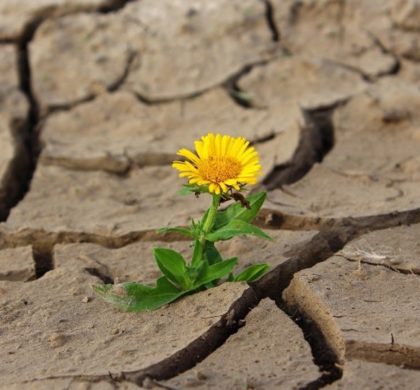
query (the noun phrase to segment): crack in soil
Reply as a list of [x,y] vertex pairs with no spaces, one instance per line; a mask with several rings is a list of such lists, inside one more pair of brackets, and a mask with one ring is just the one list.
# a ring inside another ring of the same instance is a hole
[[37,246],[44,251],[49,250],[56,244],[87,243],[93,243],[111,249],[117,249],[139,241],[160,241],[164,242],[185,241],[190,239],[176,233],[167,233],[163,234],[157,233],[156,229],[149,229],[131,232],[120,236],[108,236],[92,233],[86,233],[67,231],[57,232],[48,232],[43,230],[31,229],[24,229],[17,232],[8,232],[0,229],[0,249],[13,248],[23,246],[32,245]]
[[346,343],[346,354],[349,359],[355,359],[400,366],[410,369],[420,370],[420,348],[415,348],[393,342],[391,337],[389,345],[385,344],[362,342],[358,342]]
[[260,60],[250,64],[244,66],[225,80],[221,85],[223,86],[234,103],[238,104],[240,107],[248,109],[260,109],[264,108],[260,106],[253,101],[254,100],[251,94],[239,87],[239,83],[240,79],[248,74],[255,68],[265,66],[271,62],[275,60],[283,54],[281,49],[278,54],[267,60]]
[[54,268],[53,251],[39,246],[38,247],[34,246],[32,249],[34,262],[35,262],[35,279],[39,279],[49,271],[50,271]]
[[103,283],[108,284],[114,284],[114,281],[112,277],[107,273],[98,269],[99,268],[88,267],[90,268],[84,268],[85,271],[91,275],[96,277],[100,279]]
[[262,208],[254,221],[257,226],[268,229],[277,230],[279,229],[284,230],[300,231],[317,230],[328,227],[338,226],[341,219],[325,217],[317,217],[294,215],[288,214],[276,209]]
[[365,72],[360,68],[346,63],[335,60],[325,59],[326,62],[331,64],[342,68],[355,73],[359,75],[364,82],[371,83],[375,83],[378,79],[389,76],[394,76],[399,72],[400,68],[400,61],[393,57],[394,63],[390,68],[377,73],[373,75]]
[[380,39],[380,38],[370,31],[367,31],[373,42],[380,50],[382,53],[391,56],[395,62],[393,67],[387,71],[380,72],[377,74],[377,78],[379,78],[389,76],[397,76],[401,69],[401,61],[398,55],[396,55],[393,51],[386,47],[386,46]]
[[107,13],[116,12],[124,8],[127,4],[137,0],[109,0],[109,3],[101,6],[79,4],[74,6],[64,5],[66,6],[55,5],[45,6],[38,9],[32,19],[26,22],[22,32],[17,38],[1,39],[0,43],[16,43],[20,45],[25,42],[27,43],[31,41],[37,30],[42,23],[48,19],[53,18],[57,18],[80,13]]
[[[264,229],[302,231],[314,230],[327,231],[333,231],[343,229],[352,229],[363,235],[370,231],[381,230],[402,225],[420,223],[420,208],[397,212],[393,212],[376,215],[357,217],[327,218],[288,215],[278,210],[267,209],[263,208],[258,215],[255,221],[256,225]],[[153,241],[172,242],[189,240],[185,236],[175,233],[167,233],[163,234],[157,233],[156,229],[150,229],[135,231],[119,236],[109,236],[93,233],[85,233],[73,231],[50,232],[40,229],[24,229],[16,231],[9,231],[5,229],[0,229],[0,249],[11,248],[32,245],[47,251],[52,249],[55,244],[91,243],[112,249],[120,248],[139,241]]]
[[299,249],[295,255],[276,267],[256,282],[251,283],[251,287],[255,290],[257,296],[261,299],[268,297],[274,300],[280,309],[284,311],[301,329],[305,339],[309,344],[311,348],[314,363],[319,367],[322,373],[320,377],[314,381],[302,387],[301,390],[312,390],[319,389],[328,384],[340,379],[342,375],[342,371],[339,366],[339,359],[329,346],[328,342],[314,322],[310,318],[305,317],[294,309],[287,309],[282,297],[282,293],[288,286],[296,273],[304,269],[312,267],[321,262],[326,260],[340,250],[349,242],[357,237],[357,231],[352,228],[340,228],[322,231],[312,238],[310,242]]
[[[243,295],[234,303],[226,314],[204,334],[195,340],[186,347],[160,362],[139,371],[131,372],[122,372],[112,377],[112,381],[119,381],[126,380],[141,385],[147,380],[162,380],[171,378],[193,367],[208,356],[223,344],[233,334],[237,331],[252,308],[256,306],[261,299],[268,297],[274,300],[301,328],[312,349],[314,361],[324,372],[317,380],[308,384],[302,388],[307,390],[318,389],[327,384],[338,380],[341,376],[341,370],[337,363],[338,358],[329,351],[327,340],[320,338],[316,327],[310,318],[305,318],[299,313],[283,309],[282,293],[287,288],[295,273],[324,261],[337,253],[350,241],[369,231],[405,224],[409,224],[416,220],[420,221],[420,209],[416,209],[415,217],[410,216],[409,212],[397,213],[390,213],[385,216],[363,218],[359,225],[349,226],[341,226],[322,230],[308,243],[302,247],[290,258],[276,267],[256,282],[250,284],[251,288],[245,291]],[[74,378],[92,381],[103,380],[110,380],[109,376],[69,376]],[[111,281],[108,275],[102,275],[96,268],[85,270],[107,282]],[[363,358],[361,352],[353,353],[359,358]],[[404,349],[393,349],[399,353],[404,353]],[[45,263],[39,260],[39,268]],[[392,358],[387,358],[387,362],[393,362]],[[418,359],[416,354],[412,359]],[[369,356],[365,359],[374,359]],[[413,366],[418,367],[416,362]]]
[[[53,113],[70,111],[75,108],[83,104],[93,102],[100,94],[91,94],[84,97],[67,103],[51,105],[48,105],[42,113],[42,116],[44,119]],[[122,73],[111,85],[107,86],[106,91],[111,94],[112,93],[119,91],[119,90],[125,82],[128,77],[134,61],[136,57],[136,52],[130,51],[127,55],[125,66]],[[133,94],[135,97],[136,95],[134,92]]]
[[272,35],[272,40],[277,43],[280,39],[280,32],[275,20],[274,9],[273,5],[270,0],[262,0],[266,8],[266,19],[268,27]]
[[[115,12],[121,9],[129,2],[135,0],[111,0],[109,4],[101,7],[79,7],[67,9],[53,6],[40,9],[35,17],[25,25],[23,32],[17,41],[11,40],[0,41],[0,43],[14,43],[17,51],[17,70],[20,91],[24,94],[29,104],[29,112],[25,121],[15,120],[12,124],[12,134],[14,141],[15,154],[9,166],[4,179],[4,194],[0,194],[0,222],[6,221],[12,209],[24,198],[30,187],[33,175],[36,169],[41,149],[40,136],[40,130],[42,123],[40,116],[40,106],[32,89],[32,71],[30,65],[29,50],[28,46],[39,26],[48,18],[83,12],[99,12],[104,13]],[[134,57],[131,53],[128,59],[127,66],[122,75],[109,89],[116,90],[123,84],[129,72]]]
[[297,251],[297,253],[273,269],[256,282],[251,283],[258,296],[262,298],[269,297],[277,302],[281,302],[282,293],[289,285],[295,273],[307,268],[310,268],[317,264],[326,260],[340,250],[349,242],[358,236],[357,230],[353,228],[339,228],[337,229],[323,230],[316,235],[305,245]]
[[401,225],[408,225],[420,222],[420,208],[411,209],[409,210],[357,217],[328,217],[306,216],[288,214],[276,209],[263,208],[257,216],[254,222],[257,226],[275,230],[279,229],[284,230],[301,231],[329,229],[343,227],[354,227],[364,233],[370,230],[380,230]]
[[29,132],[28,119],[23,120],[15,118],[10,125],[10,129],[13,141],[14,155],[8,166],[6,171],[1,181],[0,202],[0,222],[6,221],[11,209],[21,200],[22,196],[27,190],[27,184],[31,171],[32,162],[30,150],[30,146],[28,142],[28,136]]
[[368,30],[367,32],[375,47],[376,47],[380,50],[382,54],[392,57],[393,63],[391,67],[382,71],[380,71],[375,74],[369,74],[365,72],[360,68],[338,61],[330,60],[326,60],[335,65],[356,73],[359,74],[362,79],[363,80],[369,83],[374,83],[383,77],[394,76],[398,74],[401,68],[401,62],[397,55],[385,47],[385,46],[377,36]]
[[317,390],[340,379],[341,379],[343,372],[338,357],[329,345],[325,337],[316,323],[306,316],[296,308],[288,308],[282,299],[276,303],[280,309],[289,316],[302,331],[305,339],[311,348],[314,363],[318,366],[321,373],[320,377],[300,388],[299,390]]
[[[163,361],[137,372],[122,372],[111,380],[120,380],[125,379],[140,385],[149,379],[156,380],[169,379],[192,367],[216,350],[233,334],[238,330],[247,314],[264,297],[275,299],[281,309],[285,310],[282,303],[282,292],[289,284],[296,272],[313,266],[327,259],[343,248],[349,242],[358,236],[367,232],[420,221],[420,208],[403,212],[388,213],[382,215],[352,218],[329,219],[287,216],[276,210],[264,210],[262,215],[265,225],[274,228],[289,226],[302,230],[316,227],[322,230],[293,256],[275,268],[245,291],[242,297],[234,303],[226,314],[204,334],[186,347]],[[299,146],[290,162],[276,166],[263,183],[268,190],[299,181],[312,167],[315,163],[320,162],[334,145],[334,128],[331,117],[335,109],[342,101],[330,106],[303,110],[305,126],[302,130]],[[50,233],[43,231],[28,231],[0,237],[7,245],[14,246],[34,244],[33,253],[37,279],[53,268],[53,259],[52,248],[55,243],[92,242],[108,247],[117,248],[139,240],[156,240],[165,241],[165,236],[158,236],[152,230],[131,233],[121,237],[107,237],[91,234],[71,232]],[[19,73],[21,88],[30,102],[30,110],[25,140],[20,143],[24,149],[21,156],[25,153],[30,157],[31,164],[20,184],[19,194],[9,207],[7,212],[25,196],[35,169],[40,149],[38,136],[39,124],[39,108],[31,87],[31,74],[28,55],[28,44],[40,24],[48,17],[57,16],[52,13],[36,17],[28,26],[18,46],[19,54]],[[327,340],[319,337],[319,330],[311,320],[289,310],[289,314],[301,328],[312,350],[314,361],[320,368],[326,371],[319,379],[307,385],[302,389],[318,389],[341,378],[341,371],[336,365],[338,358],[327,350]],[[264,65],[270,61],[261,61],[244,67],[223,83],[233,100],[243,107],[254,108],[250,100],[238,86],[238,79],[251,71],[254,66]],[[272,4],[267,0],[263,0],[267,8],[267,22],[272,33],[272,41],[279,41],[280,35],[274,22]],[[375,356],[366,355],[366,349],[352,351],[353,356],[367,360],[376,359],[383,345],[375,346]],[[141,96],[136,95],[138,99],[147,104],[159,104],[175,100],[193,98],[208,91],[204,90],[188,97],[163,101],[151,101]],[[112,283],[112,278],[100,272],[95,268],[87,268],[86,271],[108,283]],[[404,348],[394,344],[392,349],[387,349],[387,362],[393,362],[392,353],[406,353]],[[114,12],[132,0],[116,1],[119,6],[104,8],[98,12]],[[123,84],[130,67],[130,62],[121,78],[110,90],[115,91]],[[99,379],[110,380],[109,376],[99,377],[72,377],[95,381]],[[394,70],[386,75],[399,72],[399,61]],[[419,368],[417,363],[412,366]],[[418,359],[417,355],[412,359]]]
[[[248,288],[230,307],[226,313],[202,335],[185,347],[162,361],[140,370],[106,375],[73,375],[55,376],[44,378],[38,378],[31,381],[32,383],[38,380],[70,378],[95,382],[102,380],[109,382],[116,383],[123,381],[128,381],[136,384],[140,386],[151,382],[169,379],[193,367],[222,345],[232,335],[237,332],[244,323],[243,318],[258,304],[259,300],[252,288]],[[94,273],[94,276],[100,277]]]
[[[277,59],[281,55],[280,51],[277,55],[273,55],[270,59],[266,59],[260,60],[246,64],[240,69],[231,75],[226,76],[226,79],[216,84],[200,90],[185,95],[168,98],[154,99],[149,98],[134,90],[130,89],[125,90],[130,93],[141,103],[148,106],[152,106],[168,104],[175,102],[184,102],[198,98],[211,91],[217,88],[223,87],[234,102],[243,108],[262,109],[253,100],[251,96],[240,88],[238,83],[241,78],[249,73],[256,67],[264,66]],[[69,111],[81,105],[94,101],[100,95],[96,94],[92,94],[71,102],[57,105],[49,105],[41,115],[44,120],[52,113]],[[121,90],[130,72],[132,66],[137,54],[133,52],[128,54],[126,65],[122,75],[112,85],[107,88],[107,93],[111,94]],[[259,140],[255,140],[253,144],[266,142],[274,138],[275,134],[270,134]],[[167,161],[167,155],[164,153],[164,162],[155,165],[164,165]]]
[[229,75],[227,75],[225,79],[213,85],[203,89],[187,94],[169,98],[152,99],[147,97],[136,91],[129,89],[130,92],[142,103],[150,106],[164,104],[179,101],[186,101],[194,99],[201,96],[210,91],[221,86],[225,88],[228,94],[233,100],[236,103],[245,108],[257,108],[252,105],[250,97],[246,97],[246,92],[240,90],[237,84],[240,78],[250,72],[253,68],[266,65],[278,58],[281,53],[280,52],[272,55],[269,59],[258,60],[244,65],[238,70]]
[[366,264],[374,266],[383,267],[400,274],[420,276],[420,270],[414,269],[409,269],[400,267],[397,265],[393,265],[382,263],[375,262],[372,260],[367,260],[364,256],[357,253],[351,254],[338,253],[334,256],[337,256],[343,258],[351,262],[356,262],[360,264]]
[[40,148],[38,140],[37,129],[39,117],[39,111],[38,104],[32,92],[31,85],[31,73],[28,55],[28,42],[22,41],[16,46],[17,54],[17,71],[20,91],[24,94],[29,104],[29,111],[26,119],[23,121],[16,120],[12,125],[12,133],[15,145],[15,155],[9,167],[5,180],[5,199],[0,199],[1,203],[0,212],[0,222],[6,221],[11,209],[17,205],[23,198],[29,189],[30,183],[36,166]]
[[298,146],[292,158],[287,162],[274,166],[263,181],[262,186],[269,191],[296,182],[306,175],[311,169],[315,163],[322,162],[323,158],[330,152],[334,145],[334,126],[332,118],[335,109],[345,102],[340,101],[328,106],[311,109],[302,108],[303,116],[305,123],[301,130],[300,138]]
[[[414,215],[407,213],[398,216],[390,212],[387,217],[383,216],[362,218],[352,226],[343,226],[322,230],[307,244],[302,248],[298,249],[296,254],[272,270],[256,282],[250,284],[260,299],[267,297],[273,299],[282,310],[291,317],[301,329],[311,348],[315,362],[323,373],[320,378],[302,388],[306,390],[319,389],[340,379],[342,375],[339,357],[334,353],[327,340],[322,334],[320,329],[312,319],[300,312],[295,308],[287,308],[282,297],[282,293],[289,285],[295,274],[300,271],[311,267],[330,258],[343,248],[349,242],[370,231],[384,229],[392,226],[409,225],[415,221],[420,222],[420,209],[416,209]],[[419,368],[420,354],[415,353],[405,346],[389,348],[379,345],[374,348],[365,348],[356,344],[346,355],[360,359],[398,365],[402,362],[395,357],[395,352],[407,354],[407,367],[414,368]]]

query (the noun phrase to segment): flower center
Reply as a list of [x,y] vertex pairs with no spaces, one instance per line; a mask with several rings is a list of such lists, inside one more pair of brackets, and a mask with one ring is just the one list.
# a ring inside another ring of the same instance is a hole
[[226,180],[236,178],[240,174],[242,167],[241,163],[235,159],[231,157],[210,157],[206,160],[202,160],[198,168],[200,175],[205,179],[211,182],[216,183],[224,182]]

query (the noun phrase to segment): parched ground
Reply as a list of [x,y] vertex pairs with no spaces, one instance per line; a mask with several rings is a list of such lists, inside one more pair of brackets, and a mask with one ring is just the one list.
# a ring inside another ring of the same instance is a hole
[[[0,0],[0,390],[90,389],[100,390],[148,388],[163,389],[405,389],[420,390],[420,0],[159,0]],[[188,297],[152,313],[123,313],[94,296],[91,284],[133,280],[150,282],[158,275],[150,253],[154,246],[169,246],[188,254],[188,243],[175,236],[156,235],[156,227],[185,224],[206,209],[208,198],[188,199],[175,196],[181,182],[170,165],[178,148],[191,146],[194,139],[210,131],[246,136],[261,153],[264,170],[258,188],[268,190],[268,199],[256,222],[275,238],[268,243],[252,239],[236,239],[219,247],[226,256],[239,255],[240,267],[263,261],[271,264],[271,271],[255,284],[228,284]]]

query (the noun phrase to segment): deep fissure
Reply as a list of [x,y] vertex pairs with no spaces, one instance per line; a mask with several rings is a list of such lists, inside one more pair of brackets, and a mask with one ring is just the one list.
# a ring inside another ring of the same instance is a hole
[[302,331],[304,337],[311,349],[314,363],[318,366],[321,373],[320,377],[300,388],[299,390],[317,390],[342,378],[342,370],[339,364],[339,358],[328,344],[327,340],[316,323],[302,313],[295,307],[288,307],[282,299],[276,302],[280,309],[286,313]]
[[0,200],[0,222],[6,221],[12,207],[16,205],[22,197],[22,193],[26,192],[27,188],[26,184],[31,171],[32,163],[31,155],[28,146],[28,124],[27,119],[16,119],[10,124],[10,130],[12,134],[14,154],[1,181]]
[[298,146],[293,156],[290,161],[275,166],[262,182],[263,186],[268,190],[272,190],[296,182],[306,175],[311,169],[315,163],[321,162],[334,146],[334,126],[332,118],[334,111],[343,102],[339,102],[332,105],[311,109],[302,109],[303,117],[305,122],[301,130],[300,138]]
[[31,88],[31,76],[28,53],[28,43],[25,41],[20,43],[16,46],[17,62],[17,71],[20,91],[24,94],[29,104],[29,109],[27,117],[24,121],[12,124],[14,140],[15,155],[11,164],[6,182],[5,198],[2,209],[0,211],[0,222],[7,220],[10,210],[18,204],[23,198],[29,189],[30,183],[35,170],[40,149],[38,139],[37,129],[39,118],[39,108]]
[[54,268],[53,252],[52,248],[40,247],[36,247],[34,246],[32,250],[33,257],[35,264],[35,275],[36,279],[39,279]]

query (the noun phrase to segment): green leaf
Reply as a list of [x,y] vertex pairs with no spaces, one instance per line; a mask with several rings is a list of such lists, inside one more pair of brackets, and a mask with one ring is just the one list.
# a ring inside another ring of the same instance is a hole
[[193,184],[184,184],[181,190],[178,191],[177,194],[183,196],[189,195],[192,193],[208,193],[208,186],[203,185],[201,186]]
[[233,219],[229,223],[218,230],[207,234],[206,239],[211,242],[222,240],[227,240],[235,236],[242,235],[251,234],[263,238],[271,240],[272,238],[263,231],[255,226],[244,221]]
[[270,267],[266,264],[256,264],[250,266],[246,268],[241,272],[237,275],[234,276],[233,281],[237,282],[242,281],[250,282],[259,279],[269,268]]
[[246,208],[240,203],[236,202],[232,204],[224,210],[218,211],[215,222],[214,226],[214,230],[217,230],[226,225],[232,220],[235,219],[241,220],[247,222],[251,222],[255,218],[263,204],[266,198],[266,192],[260,192],[251,195],[247,198],[250,208]]
[[254,98],[253,94],[247,92],[235,90],[233,88],[231,91],[232,95],[241,101],[247,104],[250,104],[254,99]]
[[222,261],[223,259],[221,255],[215,246],[213,242],[207,241],[205,241],[204,256],[204,258],[210,266],[211,265]]
[[191,229],[190,228],[178,227],[165,227],[157,230],[157,233],[162,234],[170,233],[174,232],[175,233],[179,233],[186,236],[190,238],[194,238],[194,235]]
[[116,285],[97,285],[93,286],[94,291],[107,302],[114,304],[120,308],[127,311],[143,311],[154,310],[179,298],[189,292],[187,291],[180,291],[165,277],[163,276],[158,279],[155,287],[149,286],[134,282],[124,283]]
[[173,283],[176,287],[180,287],[184,290],[186,290],[191,286],[191,282],[188,276],[186,262],[181,254],[171,249],[167,248],[154,248],[153,253],[158,266],[163,274],[166,276],[169,281]]
[[237,258],[233,258],[231,259],[225,260],[212,265],[205,264],[202,272],[200,276],[196,281],[194,287],[197,288],[203,285],[210,283],[230,274],[237,263]]
[[204,226],[206,221],[208,217],[209,211],[209,209],[207,209],[203,215],[201,219],[198,224],[199,226],[200,231],[202,231],[203,227]]

